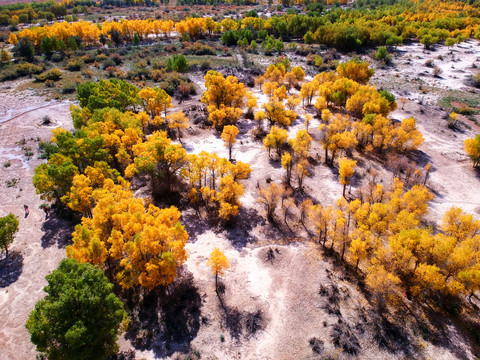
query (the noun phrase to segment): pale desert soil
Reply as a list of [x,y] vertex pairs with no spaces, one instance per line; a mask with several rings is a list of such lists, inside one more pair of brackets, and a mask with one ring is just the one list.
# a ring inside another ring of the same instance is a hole
[[[58,263],[65,255],[63,244],[71,228],[58,221],[45,221],[45,213],[38,207],[42,202],[36,194],[32,182],[35,167],[43,161],[38,159],[38,139],[49,139],[52,128],[59,126],[72,128],[71,119],[68,109],[70,104],[49,102],[28,92],[18,94],[1,84],[2,103],[0,109],[0,213],[2,217],[11,212],[19,217],[20,222],[19,231],[10,249],[10,257],[15,260],[7,263],[3,254],[0,260],[0,318],[2,319],[0,329],[0,359],[35,359],[35,349],[29,340],[29,335],[24,325],[29,314],[38,300],[44,296],[42,289],[46,284],[45,276],[57,267]],[[40,125],[43,115],[48,115],[55,121],[49,126]],[[35,154],[29,159],[25,157],[23,147],[30,147]],[[19,183],[14,187],[7,187],[5,182],[17,178]],[[25,219],[23,205],[28,205],[30,214]],[[3,165],[8,161],[12,165],[7,168]]]
[[[271,160],[259,141],[254,139],[250,132],[256,124],[247,119],[240,124],[239,142],[234,145],[233,158],[251,164],[253,172],[244,185],[243,207],[234,228],[224,229],[213,227],[204,219],[197,219],[193,211],[184,210],[183,219],[191,239],[187,246],[190,256],[182,271],[201,310],[192,316],[190,339],[169,350],[159,346],[136,351],[136,359],[185,358],[179,354],[199,350],[202,359],[318,359],[308,341],[314,337],[324,342],[324,353],[335,353],[332,337],[333,328],[340,324],[342,329],[356,338],[361,349],[356,358],[367,359],[399,359],[405,357],[447,359],[472,359],[473,355],[466,337],[452,324],[446,323],[449,335],[434,345],[412,331],[415,326],[415,316],[405,318],[400,325],[392,325],[393,336],[386,347],[379,346],[378,318],[368,296],[354,278],[314,244],[303,240],[309,236],[297,223],[296,214],[288,219],[295,235],[284,226],[276,227],[265,221],[263,209],[257,202],[257,184],[264,187],[268,178],[280,184],[285,172],[277,161]],[[36,194],[31,181],[35,167],[43,161],[38,159],[37,139],[48,139],[54,126],[72,128],[68,102],[48,102],[30,92],[17,93],[14,88],[17,83],[10,83],[11,88],[1,85],[2,102],[0,109],[0,217],[12,211],[20,220],[20,230],[11,248],[11,262],[0,258],[0,359],[35,359],[35,350],[23,325],[35,303],[44,296],[45,275],[52,271],[64,256],[71,225],[52,218],[46,223],[44,213],[38,207],[42,202]],[[399,97],[406,97],[409,101],[391,115],[396,119],[414,116],[426,140],[415,160],[421,165],[429,161],[434,167],[426,185],[435,193],[429,220],[438,222],[446,209],[454,204],[479,217],[480,212],[479,178],[463,152],[463,140],[480,132],[479,128],[472,122],[460,132],[454,132],[446,127],[445,113],[435,103],[442,90],[448,88],[460,89],[465,86],[462,74],[450,75],[450,51],[442,46],[433,54],[424,54],[418,44],[399,47],[402,55],[395,59],[396,69],[378,70],[373,80],[379,87],[389,88]],[[323,150],[316,142],[310,152],[315,165],[311,171],[312,176],[305,180],[305,192],[317,202],[329,204],[341,196],[342,188],[338,181],[336,170],[323,165]],[[221,279],[225,287],[224,301],[228,309],[240,319],[236,326],[226,326],[225,315],[215,294],[214,279],[206,265],[206,260],[214,247],[219,247],[229,258],[231,267]],[[213,130],[192,123],[184,133],[183,142],[188,152],[195,153],[205,150],[227,157],[228,153],[221,139]],[[443,62],[434,60],[443,70],[444,80],[422,75],[426,85],[440,89],[423,94],[410,78],[419,72],[426,71],[425,60],[441,53],[445,55]],[[366,174],[370,167],[377,169],[384,184],[391,183],[391,173],[372,158],[361,158],[356,155],[359,162],[353,190],[366,182]],[[471,50],[478,54],[479,43],[470,41],[454,50],[455,68],[471,66]],[[247,329],[245,319],[260,310],[262,319],[259,330],[252,334]],[[338,288],[338,309],[332,314],[327,299],[333,288]],[[304,110],[299,110],[300,118],[288,129],[291,137],[303,126]],[[199,94],[195,99],[176,105],[173,111],[198,105]],[[310,126],[312,136],[318,140],[318,120],[313,120]],[[120,339],[122,351],[131,350],[133,341]],[[42,117],[47,114],[52,118],[53,124],[47,127],[40,124]],[[25,158],[23,147],[30,147],[36,154],[30,159]],[[16,187],[7,188],[5,182],[14,178],[20,179]],[[192,77],[203,91],[200,73]],[[24,219],[23,204],[29,205],[30,215]],[[275,259],[267,261],[267,251],[274,250]],[[413,66],[405,60],[405,54],[411,54]],[[8,161],[12,164],[7,169],[2,165]],[[328,294],[321,294],[321,285]],[[258,89],[251,89],[260,97]],[[25,146],[19,143],[24,138]]]

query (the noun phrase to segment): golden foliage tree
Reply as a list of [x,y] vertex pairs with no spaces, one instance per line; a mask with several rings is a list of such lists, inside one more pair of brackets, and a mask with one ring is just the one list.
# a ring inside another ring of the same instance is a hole
[[224,276],[225,272],[230,266],[229,262],[227,258],[222,251],[215,247],[207,261],[207,265],[215,276],[215,287],[218,296],[218,276]]
[[272,126],[270,131],[265,138],[263,142],[264,146],[269,152],[269,157],[270,155],[270,149],[275,148],[278,156],[280,156],[281,150],[282,145],[286,143],[287,141],[288,135],[287,130],[279,128],[275,126]]
[[354,160],[346,158],[340,158],[339,161],[339,178],[340,182],[343,186],[343,196],[345,199],[345,194],[346,186],[350,183],[350,179],[354,174],[357,162]]
[[221,135],[222,140],[225,142],[225,147],[227,147],[229,151],[229,161],[233,160],[232,159],[232,148],[234,143],[236,143],[236,136],[237,136],[239,132],[238,128],[234,125],[228,125],[226,126],[225,126]]
[[479,166],[480,164],[480,135],[478,135],[474,138],[464,140],[464,149],[466,153],[470,158],[472,161],[474,167]]

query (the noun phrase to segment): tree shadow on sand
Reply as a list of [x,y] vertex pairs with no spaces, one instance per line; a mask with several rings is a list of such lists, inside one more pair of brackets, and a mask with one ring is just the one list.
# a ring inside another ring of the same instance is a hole
[[204,233],[208,230],[212,228],[212,224],[208,218],[202,218],[196,214],[192,212],[184,212],[182,214],[181,221],[185,228],[189,236],[189,242],[193,243],[197,240],[198,236]]
[[173,288],[169,291],[155,290],[145,294],[140,301],[133,301],[129,304],[132,315],[126,336],[137,350],[152,350],[156,358],[163,358],[171,355],[176,352],[188,352],[190,348],[190,343],[196,336],[200,327],[201,303],[201,298],[193,282],[193,275],[184,271],[180,278],[176,281]]
[[226,227],[227,234],[233,246],[238,249],[245,247],[247,243],[256,241],[256,237],[250,234],[254,228],[259,224],[264,222],[264,218],[258,214],[257,210],[253,208],[249,208],[241,207],[237,216],[232,219]]
[[17,281],[21,274],[23,269],[23,257],[21,253],[14,251],[10,251],[8,256],[1,260],[0,261],[0,288],[4,288],[8,286]]
[[44,233],[41,239],[41,244],[43,248],[47,248],[57,244],[58,248],[65,248],[66,246],[71,244],[72,234],[75,224],[70,221],[60,218],[56,214],[52,213],[45,221],[41,228]]

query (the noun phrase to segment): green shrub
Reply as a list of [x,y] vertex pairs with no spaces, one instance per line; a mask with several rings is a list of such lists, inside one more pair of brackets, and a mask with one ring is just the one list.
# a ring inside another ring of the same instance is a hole
[[102,65],[102,69],[104,70],[109,67],[114,67],[116,65],[114,61],[110,58],[107,58],[107,59],[103,61]]
[[66,68],[67,70],[72,71],[80,71],[84,65],[84,63],[81,59],[77,58],[73,59],[72,59],[67,63]]
[[63,81],[61,89],[61,93],[66,94],[72,93],[75,92],[77,84],[73,81]]
[[375,55],[375,59],[379,61],[383,61],[383,62],[387,63],[391,61],[391,56],[388,52],[386,47],[384,46],[380,46],[377,51]]
[[216,53],[215,48],[212,47],[208,45],[203,44],[199,42],[196,42],[192,44],[188,46],[187,45],[186,52],[187,54],[200,55],[198,56],[207,55],[215,55]]
[[51,61],[54,62],[59,62],[63,60],[64,58],[64,54],[62,53],[54,53],[51,58]]
[[42,67],[29,63],[20,63],[22,64],[17,64],[9,66],[3,69],[0,73],[0,81],[12,80],[24,76],[28,76],[41,73],[43,69]]
[[34,60],[35,50],[33,43],[27,38],[21,38],[18,42],[13,48],[13,52],[16,58],[24,58],[28,61],[32,61]]
[[182,55],[173,55],[173,57],[168,59],[167,64],[167,69],[171,71],[176,71],[181,73],[188,72],[189,68],[190,67],[186,58]]
[[129,70],[127,74],[127,78],[134,80],[141,79],[151,79],[152,75],[152,74],[151,70],[142,64],[136,64]]
[[62,72],[57,68],[56,68],[44,72],[36,76],[35,79],[40,82],[45,82],[46,80],[50,80],[55,81],[59,80],[62,74]]

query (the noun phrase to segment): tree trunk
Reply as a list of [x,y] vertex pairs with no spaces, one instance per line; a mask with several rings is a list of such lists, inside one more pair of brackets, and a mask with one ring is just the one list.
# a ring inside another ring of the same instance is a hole
[[346,198],[345,196],[346,184],[344,184],[343,191],[343,198],[347,199]]

